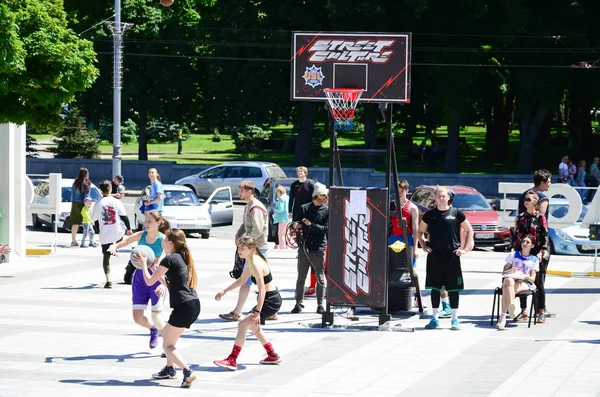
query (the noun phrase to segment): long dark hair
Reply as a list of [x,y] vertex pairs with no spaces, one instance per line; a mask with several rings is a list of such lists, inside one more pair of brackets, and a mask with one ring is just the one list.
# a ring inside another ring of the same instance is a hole
[[159,211],[155,210],[151,210],[146,213],[146,216],[150,216],[159,224],[158,231],[164,234],[171,228],[169,221],[165,219]]
[[76,190],[82,191],[89,192],[91,186],[90,185],[89,172],[87,168],[82,167],[79,171],[78,175],[73,185]]
[[186,239],[185,234],[182,230],[175,228],[167,229],[164,234],[166,239],[174,244],[175,251],[181,253],[184,261],[186,263],[188,272],[187,283],[188,286],[195,289],[197,286],[198,280],[195,268],[195,264],[189,248],[186,243]]

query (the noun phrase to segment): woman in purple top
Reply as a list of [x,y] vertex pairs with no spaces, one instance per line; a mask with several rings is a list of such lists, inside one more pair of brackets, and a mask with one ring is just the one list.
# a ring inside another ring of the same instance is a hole
[[[147,286],[141,271],[137,268],[133,274],[132,285],[133,318],[136,323],[145,328],[150,330],[150,336],[149,347],[152,349],[158,346],[158,335],[165,325],[161,317],[165,285],[163,285],[164,279],[158,281],[151,286]],[[115,256],[118,249],[129,245],[136,242],[140,245],[144,245],[151,248],[155,258],[154,263],[150,265],[149,272],[155,270],[163,253],[163,249],[161,245],[163,238],[163,233],[170,229],[170,225],[168,221],[164,219],[160,213],[155,210],[150,210],[145,217],[145,231],[139,231],[130,236],[125,237],[119,242],[112,244],[107,250]],[[150,301],[152,306],[152,322],[144,315],[149,301]]]

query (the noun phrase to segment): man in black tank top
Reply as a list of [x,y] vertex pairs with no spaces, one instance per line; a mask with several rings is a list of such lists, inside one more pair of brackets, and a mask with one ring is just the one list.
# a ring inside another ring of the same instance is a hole
[[[450,206],[454,193],[446,187],[441,186],[436,189],[436,207],[425,213],[419,227],[418,236],[421,247],[428,253],[427,260],[427,271],[425,288],[431,290],[431,296],[433,316],[429,324],[425,328],[430,329],[439,328],[438,316],[440,301],[440,293],[443,286],[449,295],[452,312],[451,329],[459,331],[460,327],[457,316],[459,299],[459,291],[464,290],[464,285],[460,260],[460,256],[465,255],[473,246],[473,229],[463,212]],[[461,229],[466,232],[466,237],[461,247]],[[425,231],[429,232],[429,241],[424,240]]]

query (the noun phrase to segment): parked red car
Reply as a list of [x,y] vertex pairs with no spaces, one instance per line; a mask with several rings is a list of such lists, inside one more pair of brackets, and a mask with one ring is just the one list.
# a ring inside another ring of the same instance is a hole
[[[505,250],[510,248],[510,228],[499,225],[499,215],[482,194],[472,187],[464,186],[448,186],[455,194],[452,204],[452,206],[463,211],[473,228],[474,232],[475,247],[479,248],[486,247],[493,247],[496,251]],[[427,211],[435,206],[435,194],[436,186],[427,186],[423,185],[417,187],[413,192],[410,199],[419,209],[420,216]]]

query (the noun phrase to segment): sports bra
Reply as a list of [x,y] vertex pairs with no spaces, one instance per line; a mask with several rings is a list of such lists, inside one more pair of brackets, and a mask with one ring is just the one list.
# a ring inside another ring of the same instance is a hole
[[[263,276],[263,280],[265,285],[269,283],[273,280],[272,274],[271,273],[269,269],[269,273],[267,275]],[[250,276],[252,283],[256,284],[256,280],[254,276]],[[251,274],[252,272],[252,261],[249,261],[249,268]]]

